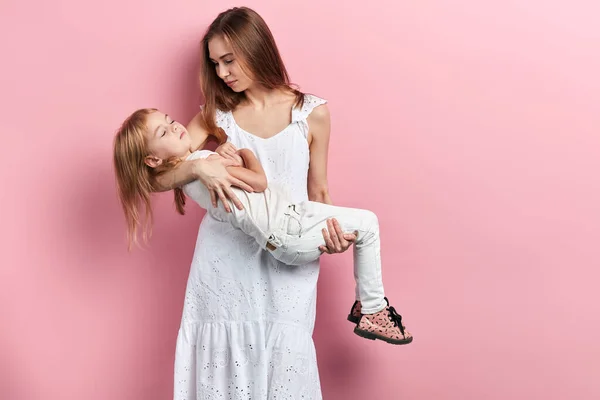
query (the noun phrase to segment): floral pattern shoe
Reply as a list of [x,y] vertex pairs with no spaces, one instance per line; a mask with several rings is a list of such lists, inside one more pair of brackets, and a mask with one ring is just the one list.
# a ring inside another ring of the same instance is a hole
[[393,307],[388,306],[380,312],[373,314],[363,314],[354,330],[354,333],[364,338],[372,340],[378,339],[391,344],[400,345],[411,343],[413,339],[412,335],[408,332],[402,324],[402,318]]

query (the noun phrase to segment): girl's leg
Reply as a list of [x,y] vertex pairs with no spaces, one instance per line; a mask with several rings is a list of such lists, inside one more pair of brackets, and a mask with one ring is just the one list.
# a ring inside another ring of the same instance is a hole
[[384,296],[381,267],[379,226],[377,217],[373,212],[366,210],[346,208],[311,202],[305,202],[293,207],[288,224],[286,254],[290,256],[294,264],[301,263],[315,257],[315,249],[324,243],[322,229],[327,227],[326,221],[330,218],[336,218],[345,232],[359,232],[354,247],[354,272],[357,288],[357,292],[361,308],[361,315],[354,331],[357,335],[370,339],[378,339],[394,344],[406,344],[412,342],[412,336],[407,332],[402,324],[401,316],[391,307]]
[[381,267],[379,226],[377,216],[372,212],[367,210],[347,208],[312,202],[305,202],[295,206],[295,211],[291,213],[290,218],[297,218],[297,223],[287,224],[296,227],[297,231],[288,231],[287,252],[292,254],[294,264],[300,264],[307,261],[306,257],[314,257],[319,246],[324,244],[322,229],[327,227],[327,219],[336,218],[345,232],[359,232],[354,247],[354,272],[357,300],[361,301],[363,314],[373,314],[385,308],[387,304],[384,297]]

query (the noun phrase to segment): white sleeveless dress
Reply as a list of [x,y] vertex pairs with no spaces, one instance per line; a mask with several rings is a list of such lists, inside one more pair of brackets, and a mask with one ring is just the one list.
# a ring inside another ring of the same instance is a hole
[[[206,214],[201,224],[188,280],[181,325],[178,336],[175,361],[174,398],[178,400],[281,400],[322,400],[314,343],[312,339],[315,318],[317,281],[319,270],[318,262],[300,266],[289,266],[276,261],[268,252],[261,249],[255,240],[225,222],[220,222]],[[217,112],[217,123],[226,133],[235,147],[252,149],[262,164],[270,184],[285,189],[295,202],[307,199],[307,182],[309,158],[307,117],[315,107],[326,102],[322,99],[306,94],[303,107],[292,110],[292,123],[274,137],[263,139],[241,129],[236,123],[231,112]]]

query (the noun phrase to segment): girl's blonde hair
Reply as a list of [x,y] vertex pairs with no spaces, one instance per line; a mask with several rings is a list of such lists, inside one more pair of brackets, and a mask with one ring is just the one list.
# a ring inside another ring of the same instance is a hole
[[222,36],[230,43],[236,56],[240,58],[240,65],[252,79],[268,89],[282,89],[292,92],[296,97],[295,107],[301,107],[304,100],[304,94],[292,86],[286,69],[277,47],[273,36],[265,21],[256,11],[246,7],[236,7],[220,13],[209,27],[202,40],[201,65],[201,89],[206,100],[202,112],[202,119],[207,131],[216,138],[219,144],[225,143],[227,136],[217,125],[215,118],[216,109],[223,111],[233,111],[244,98],[246,94],[233,92],[216,74],[215,67],[210,59],[208,45],[211,39],[217,36]]
[[[150,196],[152,192],[156,191],[156,178],[161,174],[174,168],[180,160],[168,160],[159,168],[152,168],[145,164],[145,159],[149,154],[146,144],[145,133],[148,129],[146,124],[148,115],[158,110],[151,108],[144,108],[134,112],[123,122],[114,139],[114,153],[113,157],[118,195],[126,218],[127,230],[128,248],[137,243],[138,227],[141,227],[143,242],[147,241],[151,235],[153,219]],[[175,188],[174,192],[176,208],[180,214],[184,215],[185,197],[181,188]]]

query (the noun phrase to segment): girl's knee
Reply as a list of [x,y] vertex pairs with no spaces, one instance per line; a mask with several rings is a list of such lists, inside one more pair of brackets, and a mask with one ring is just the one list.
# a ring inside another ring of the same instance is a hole
[[361,210],[362,212],[361,218],[363,224],[371,229],[378,229],[379,224],[377,215],[373,212],[369,210]]

